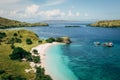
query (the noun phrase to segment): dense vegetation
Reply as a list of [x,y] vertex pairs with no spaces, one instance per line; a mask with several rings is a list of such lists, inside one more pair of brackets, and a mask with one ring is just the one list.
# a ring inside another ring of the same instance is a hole
[[9,54],[10,58],[10,59],[15,60],[20,60],[24,58],[28,58],[26,57],[28,56],[32,53],[30,53],[26,51],[22,48],[21,47],[18,47],[14,48],[14,49],[10,55]]
[[46,23],[30,23],[22,22],[14,20],[7,19],[2,17],[0,17],[0,27],[1,29],[10,28],[23,27],[28,27],[41,26],[48,26],[48,24]]
[[67,44],[71,43],[71,41],[69,37],[61,37],[55,38],[51,37],[51,38],[46,39],[46,42],[50,43],[54,42],[58,42],[67,43]]
[[0,39],[1,39],[7,36],[6,35],[4,32],[0,32]]
[[46,42],[50,43],[55,42],[55,38],[51,37],[51,38],[46,39]]
[[111,28],[116,27],[120,27],[120,20],[110,20],[106,21],[99,21],[95,23],[91,24],[90,25],[90,26],[101,27],[106,27]]
[[40,57],[38,56],[32,56],[32,61],[36,63],[39,63],[40,61]]
[[1,80],[28,80],[24,77],[20,76],[12,75],[5,73],[3,75],[2,73]]
[[38,54],[38,51],[35,49],[34,48],[32,52],[35,54]]
[[36,76],[35,80],[52,80],[52,79],[49,75],[45,75],[45,71],[44,68],[38,67],[36,67]]

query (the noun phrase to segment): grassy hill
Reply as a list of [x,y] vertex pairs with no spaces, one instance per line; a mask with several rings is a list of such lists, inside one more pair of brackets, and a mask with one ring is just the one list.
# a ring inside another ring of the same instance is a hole
[[[25,73],[25,69],[29,69],[30,67],[28,62],[26,62],[22,61],[22,62],[15,60],[11,60],[9,56],[13,50],[12,48],[11,50],[11,43],[10,41],[14,39],[15,41],[14,43],[15,47],[21,47],[25,49],[26,51],[30,51],[32,47],[36,46],[37,45],[38,45],[39,38],[38,37],[36,34],[30,31],[24,30],[0,30],[0,70],[6,70],[4,71],[8,74],[20,76],[27,78],[27,80],[34,80],[35,76],[35,74],[33,72]],[[27,45],[26,43],[26,39],[28,38],[32,40],[32,44],[31,45]],[[1,78],[1,73],[0,76]]]
[[120,20],[110,20],[106,21],[99,21],[95,23],[91,24],[90,25],[90,26],[99,27],[106,27],[111,28],[116,27],[120,27]]
[[14,20],[7,19],[2,17],[0,17],[0,28],[2,29],[6,28],[10,28],[23,27],[29,27],[42,26],[48,26],[48,24],[46,23],[32,23],[22,22]]

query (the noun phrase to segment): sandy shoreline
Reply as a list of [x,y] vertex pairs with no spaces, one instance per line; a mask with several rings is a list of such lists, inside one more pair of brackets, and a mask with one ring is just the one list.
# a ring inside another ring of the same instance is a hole
[[[52,43],[41,44],[37,46],[32,48],[30,52],[32,53],[32,55],[36,56],[40,56],[40,62],[42,63],[38,63],[30,62],[30,65],[32,69],[30,70],[34,70],[34,73],[36,71],[35,66],[39,67],[40,66],[45,69],[45,74],[49,75],[51,75],[47,73],[49,73],[46,69],[47,65],[46,67],[45,63],[46,55],[48,54],[45,53],[47,49],[48,48],[53,45],[61,44],[65,44],[63,43],[54,42]],[[38,53],[40,54],[37,55],[32,52],[34,49],[38,50]],[[26,71],[27,73],[27,70]],[[28,69],[28,71],[29,71],[29,70]],[[54,79],[53,78],[53,80],[54,80]]]

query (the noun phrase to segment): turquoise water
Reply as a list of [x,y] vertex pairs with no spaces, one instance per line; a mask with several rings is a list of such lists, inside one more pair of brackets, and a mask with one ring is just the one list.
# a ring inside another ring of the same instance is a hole
[[48,66],[46,69],[52,77],[54,80],[78,80],[76,76],[74,74],[68,67],[67,64],[68,66],[68,62],[69,60],[67,56],[63,55],[62,48],[61,47],[65,45],[54,45],[49,48],[48,49],[46,52],[46,59],[45,60],[46,66]]
[[[48,69],[52,71],[51,75],[55,77],[56,79],[57,80],[120,80],[120,28],[102,28],[86,26],[85,24],[82,24],[78,22],[76,23],[71,23],[67,22],[69,23],[50,23],[49,27],[38,27],[24,28],[33,31],[37,34],[38,34],[40,38],[58,37],[63,36],[68,36],[71,38],[72,42],[70,45],[66,45],[52,46],[52,47],[48,49],[48,57],[49,61],[47,65],[49,66]],[[109,48],[107,47],[99,46],[95,46],[93,43],[96,41],[98,41],[102,43],[105,42],[109,42],[109,41],[114,43],[114,47]],[[74,28],[67,28],[63,27],[66,25],[79,25],[82,27]]]

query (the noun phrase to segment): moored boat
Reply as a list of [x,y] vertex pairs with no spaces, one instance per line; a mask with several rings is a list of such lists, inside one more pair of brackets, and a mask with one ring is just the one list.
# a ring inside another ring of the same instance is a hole
[[109,47],[113,47],[113,43],[111,42],[106,42],[102,44],[104,45],[103,46]]
[[99,42],[94,42],[94,43],[96,46],[102,44]]

